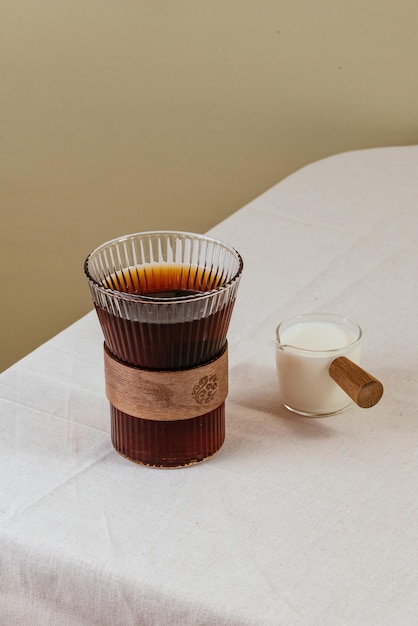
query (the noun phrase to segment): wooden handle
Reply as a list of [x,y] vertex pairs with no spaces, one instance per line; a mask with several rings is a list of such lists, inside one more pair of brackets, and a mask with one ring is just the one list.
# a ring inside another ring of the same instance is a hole
[[382,383],[349,359],[345,357],[338,357],[329,365],[329,374],[333,379],[347,394],[356,404],[362,408],[369,408],[375,405],[381,399],[383,392],[383,387]]

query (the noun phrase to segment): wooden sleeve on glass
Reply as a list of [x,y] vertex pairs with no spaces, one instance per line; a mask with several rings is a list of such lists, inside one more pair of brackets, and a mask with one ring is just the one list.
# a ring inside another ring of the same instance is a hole
[[127,414],[139,418],[162,421],[171,421],[189,419],[203,415],[217,408],[225,401],[228,391],[228,354],[227,345],[217,358],[204,365],[184,370],[170,371],[158,371],[146,370],[125,364],[112,355],[104,345],[105,382],[107,398],[114,407]]

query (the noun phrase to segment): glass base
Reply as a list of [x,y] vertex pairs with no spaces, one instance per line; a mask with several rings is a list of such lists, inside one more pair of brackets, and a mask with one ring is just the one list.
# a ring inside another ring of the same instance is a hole
[[351,404],[351,403],[341,408],[334,411],[321,413],[319,412],[309,412],[300,410],[289,406],[283,402],[283,406],[292,413],[307,417],[327,417],[339,414],[347,410]]
[[185,468],[205,462],[209,460],[213,457],[216,452],[206,457],[199,460],[194,460],[187,464],[175,465],[154,465],[142,461],[137,459],[135,459],[125,455],[115,448],[115,451],[122,457],[128,461],[132,462],[138,465],[142,465],[144,467],[148,467],[154,469],[168,470],[173,469],[180,469]]
[[173,421],[164,421],[150,420],[134,417],[122,412],[111,405],[111,423],[112,443],[116,451],[125,458],[138,464],[156,468],[178,468],[191,466],[209,459],[221,448],[225,439],[225,402],[216,409],[199,417],[189,419]]

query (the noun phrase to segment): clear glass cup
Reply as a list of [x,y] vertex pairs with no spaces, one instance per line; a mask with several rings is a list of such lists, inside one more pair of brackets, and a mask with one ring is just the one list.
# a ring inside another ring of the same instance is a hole
[[329,367],[332,361],[338,357],[345,356],[355,363],[360,364],[362,331],[358,324],[346,317],[327,313],[314,313],[292,317],[282,322],[276,329],[276,365],[280,396],[285,407],[291,411],[306,416],[324,416],[338,413],[346,409],[351,403],[351,399],[329,375]]
[[[199,234],[169,231],[130,234],[102,244],[87,257],[84,268],[104,337],[106,350],[124,364],[140,369],[159,372],[185,370],[213,361],[225,350],[229,324],[243,267],[242,258],[234,248],[227,244]],[[203,415],[180,420],[147,419],[127,414],[111,404],[111,420],[112,442],[116,450],[123,456],[135,462],[158,467],[180,467],[199,462],[211,456],[222,446],[225,436],[225,403]]]

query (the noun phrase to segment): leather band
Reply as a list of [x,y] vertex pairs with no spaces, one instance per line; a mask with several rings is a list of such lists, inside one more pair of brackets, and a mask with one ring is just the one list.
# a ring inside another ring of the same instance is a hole
[[224,402],[228,393],[228,354],[227,345],[217,358],[201,366],[183,370],[171,371],[158,371],[146,370],[125,364],[112,355],[104,344],[105,381],[107,398],[114,407],[127,414],[139,418],[162,421],[173,421],[194,418],[214,410]]

